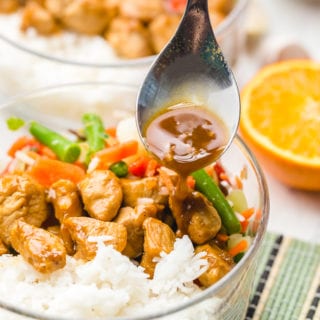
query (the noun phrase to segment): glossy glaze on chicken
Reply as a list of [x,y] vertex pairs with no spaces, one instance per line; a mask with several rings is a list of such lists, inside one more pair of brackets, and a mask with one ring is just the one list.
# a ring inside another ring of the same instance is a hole
[[[81,139],[75,142],[81,149],[81,156],[71,164],[60,160],[61,154],[52,152],[47,137],[39,142],[35,128],[30,127],[35,137],[23,136],[14,142],[8,153],[12,159],[0,176],[0,254],[11,253],[19,254],[39,272],[50,273],[65,266],[67,255],[86,261],[92,260],[96,256],[97,244],[91,241],[92,237],[103,237],[103,241],[142,266],[152,278],[159,254],[172,252],[176,238],[187,234],[194,244],[195,252],[204,252],[210,267],[198,280],[200,285],[206,287],[214,283],[231,270],[237,260],[247,249],[238,252],[228,245],[228,239],[234,236],[211,200],[197,189],[198,176],[187,178],[187,190],[179,190],[181,176],[169,169],[162,166],[146,152],[136,140],[119,141],[116,129],[108,128],[97,134],[100,129],[86,130],[80,129],[76,137]],[[242,192],[240,185],[225,178],[226,173],[221,164],[216,163],[203,170],[205,176],[216,185],[227,203],[225,195],[235,190]],[[97,151],[97,141],[90,145],[89,141],[92,134],[104,144]],[[242,242],[245,237],[245,229],[241,227],[236,234]],[[41,126],[41,134],[52,134],[51,130],[34,123],[30,126]],[[94,115],[90,115],[90,123],[100,119]]]
[[[16,0],[0,0],[0,12],[9,13],[20,9],[22,13],[21,30],[25,31],[30,28],[34,28],[40,35],[53,36],[64,30],[70,30],[80,34],[93,35],[100,35],[105,38],[119,56],[125,58],[138,58],[158,53],[169,40],[178,26],[186,1],[182,0],[120,0],[28,0],[24,1]],[[216,27],[229,13],[234,5],[235,0],[208,0],[212,26]]]

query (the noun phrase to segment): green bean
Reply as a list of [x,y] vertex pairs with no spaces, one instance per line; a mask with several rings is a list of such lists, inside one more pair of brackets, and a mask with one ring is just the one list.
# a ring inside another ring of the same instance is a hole
[[109,168],[118,178],[127,176],[128,172],[128,166],[126,162],[122,161],[118,161],[110,166]]
[[226,230],[228,234],[238,233],[241,229],[241,225],[234,212],[224,195],[220,189],[213,180],[207,173],[203,168],[191,174],[195,180],[195,185],[197,190],[204,194],[213,205],[216,209],[221,219],[222,223]]
[[105,146],[105,139],[107,135],[106,134],[104,126],[102,120],[98,115],[91,113],[85,113],[82,118],[82,121],[84,125],[84,133],[87,140],[87,142],[89,146],[89,150],[87,156],[87,160],[90,161],[90,158],[92,154],[104,148]]
[[238,263],[242,258],[245,254],[245,252],[240,252],[242,253],[237,254],[233,259],[235,263]]
[[71,141],[58,133],[53,131],[42,125],[38,123],[33,121],[30,125],[29,130],[32,135],[40,142],[44,145],[51,149],[57,156],[61,161],[67,162],[71,163],[76,161],[79,156],[81,151],[80,146],[76,143]]

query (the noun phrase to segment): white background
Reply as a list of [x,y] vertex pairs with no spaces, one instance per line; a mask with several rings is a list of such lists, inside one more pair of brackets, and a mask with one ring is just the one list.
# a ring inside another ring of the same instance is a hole
[[[236,70],[236,74],[241,85],[245,83],[252,75],[258,67],[263,55],[271,55],[275,53],[270,50],[273,46],[277,47],[279,42],[293,42],[298,44],[307,50],[312,58],[320,62],[320,0],[256,0],[256,4],[258,11],[255,11],[255,20],[258,15],[261,22],[265,21],[265,34],[260,44],[256,50],[241,57]],[[266,173],[269,188],[271,209],[268,230],[281,233],[308,241],[315,241],[320,243],[320,192],[311,193],[291,189],[284,186]],[[262,53],[261,47],[265,49]]]

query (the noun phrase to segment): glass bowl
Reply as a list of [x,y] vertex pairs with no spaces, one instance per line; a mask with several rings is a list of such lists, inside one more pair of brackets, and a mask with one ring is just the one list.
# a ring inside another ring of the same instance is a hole
[[[171,305],[168,300],[168,307],[140,316],[133,315],[129,318],[116,318],[134,320],[151,319],[232,319],[236,320],[244,319],[252,288],[257,262],[257,254],[261,248],[262,241],[265,235],[269,212],[269,202],[268,191],[263,173],[251,152],[240,138],[236,137],[232,144],[222,157],[222,162],[227,171],[237,175],[244,172],[243,179],[243,189],[249,205],[257,209],[253,222],[250,226],[249,232],[254,237],[251,246],[239,263],[225,276],[215,284],[196,295],[176,305]],[[45,125],[52,126],[57,130],[61,128],[77,128],[82,114],[87,111],[98,113],[103,117],[106,126],[113,125],[118,121],[134,114],[137,91],[137,87],[133,86],[109,83],[77,83],[42,89],[29,94],[14,97],[0,106],[0,128],[2,135],[0,142],[0,163],[4,164],[6,151],[17,136],[21,136],[21,130],[19,133],[10,131],[6,128],[5,120],[13,116],[42,121]],[[26,319],[30,318],[55,320],[70,319],[61,315],[47,316],[14,304],[5,300],[5,294],[0,297],[0,318],[13,319]],[[82,317],[75,317],[79,320]]]
[[[103,39],[96,39],[91,46],[85,39],[76,41],[68,38],[61,44],[53,38],[45,38],[43,42],[39,36],[33,35],[26,37],[18,30],[18,20],[13,16],[5,15],[0,15],[0,41],[0,56],[0,71],[2,75],[0,79],[0,92],[9,95],[15,94],[25,90],[51,85],[79,81],[108,81],[135,84],[140,84],[156,56],[130,60],[120,59],[115,57],[111,58],[112,54],[110,48],[105,48]],[[226,57],[231,65],[235,63],[242,47],[245,33],[245,19],[249,0],[237,0],[235,7],[223,21],[215,28],[215,33]],[[81,54],[73,48],[77,45],[82,47]],[[4,18],[1,25],[1,16]]]

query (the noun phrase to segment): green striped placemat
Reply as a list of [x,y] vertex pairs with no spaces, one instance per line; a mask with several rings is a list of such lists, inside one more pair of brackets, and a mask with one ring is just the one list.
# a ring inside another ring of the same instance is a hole
[[247,313],[246,320],[320,320],[320,244],[314,244],[276,234],[267,233],[262,250],[258,259],[257,273],[254,284],[254,289]]

